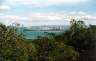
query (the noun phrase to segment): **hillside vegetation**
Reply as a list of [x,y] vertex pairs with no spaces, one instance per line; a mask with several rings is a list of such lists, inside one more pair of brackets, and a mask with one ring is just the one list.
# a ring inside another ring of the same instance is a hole
[[5,26],[4,24],[0,24],[0,61],[95,61],[95,56],[96,40],[96,27],[95,25],[91,25],[87,26],[86,25],[83,21],[77,21],[73,19],[72,20],[71,22],[70,20],[70,29],[65,31],[65,32],[59,35],[55,35],[54,33],[49,33],[48,36],[42,37],[38,37],[37,39],[29,41],[29,40],[24,38],[22,35],[18,35],[16,31],[16,29],[12,28],[8,27],[10,26]]

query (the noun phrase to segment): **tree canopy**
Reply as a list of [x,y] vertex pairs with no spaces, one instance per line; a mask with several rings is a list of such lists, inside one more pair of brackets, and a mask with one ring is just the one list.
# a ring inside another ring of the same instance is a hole
[[0,61],[78,61],[79,60],[83,61],[84,61],[84,59],[82,60],[82,56],[83,58],[88,59],[85,57],[87,56],[82,53],[84,53],[88,54],[87,57],[91,58],[90,53],[90,49],[92,53],[92,51],[96,45],[95,46],[96,42],[96,26],[94,25],[87,26],[84,22],[79,20],[80,21],[78,21],[74,19],[73,18],[71,22],[70,20],[70,29],[66,30],[64,33],[57,35],[56,35],[52,33],[51,33],[48,35],[44,37],[40,37],[34,40],[29,41],[23,37],[19,35],[18,34],[14,28],[12,27],[1,24],[0,25]]

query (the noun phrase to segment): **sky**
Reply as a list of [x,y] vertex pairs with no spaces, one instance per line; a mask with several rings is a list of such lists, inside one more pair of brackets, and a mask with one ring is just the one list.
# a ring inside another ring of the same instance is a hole
[[68,22],[72,19],[80,20],[85,21],[86,24],[95,24],[96,26],[96,6],[95,8],[96,4],[96,0],[0,0],[0,22],[5,24],[8,25],[13,24],[11,23],[16,23],[23,24],[25,26],[41,25],[67,25],[71,24]]

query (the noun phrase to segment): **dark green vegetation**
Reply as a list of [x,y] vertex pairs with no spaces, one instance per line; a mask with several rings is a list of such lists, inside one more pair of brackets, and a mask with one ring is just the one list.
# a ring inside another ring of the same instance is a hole
[[2,24],[0,24],[0,61],[94,61],[94,55],[93,55],[95,51],[96,33],[96,27],[95,25],[91,25],[88,27],[85,25],[83,21],[77,21],[73,19],[70,23],[70,27],[71,26],[69,30],[65,30],[67,31],[59,35],[56,35],[52,33],[49,33],[48,36],[43,37],[39,37],[36,39],[31,41],[27,40],[21,36],[17,34],[15,29],[13,28],[11,28]]

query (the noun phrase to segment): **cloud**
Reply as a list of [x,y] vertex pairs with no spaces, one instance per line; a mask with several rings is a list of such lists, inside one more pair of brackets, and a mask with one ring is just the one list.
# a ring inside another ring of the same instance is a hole
[[4,12],[10,9],[10,7],[6,5],[0,5],[0,12]]
[[87,2],[90,0],[6,0],[5,4],[6,2],[6,4],[19,5],[17,4],[26,5],[31,5],[37,7],[43,7],[52,5],[65,4],[77,4],[81,3],[79,4]]
[[[9,25],[16,22],[17,23],[21,23],[22,25],[24,21],[25,24],[27,20],[28,22],[28,18],[26,17],[19,16],[13,15],[9,15],[1,14],[0,17],[0,22],[5,23],[3,24]],[[25,22],[25,20],[26,20],[26,21]]]
[[61,20],[62,20],[64,15],[62,15],[58,13],[32,13],[29,17],[31,20],[36,21],[53,21],[56,20],[54,21]]
[[[28,16],[28,21],[25,22],[31,25],[34,24],[35,21],[38,25],[39,22],[39,24],[46,23],[47,25],[47,23],[51,24],[49,23],[53,24],[52,23],[56,25],[57,24],[64,24],[62,25],[67,24],[68,25],[70,20],[73,19],[85,21],[87,24],[95,24],[96,20],[96,15],[94,15],[81,11],[77,12],[71,12],[57,13],[51,13],[53,12],[49,13],[32,13],[32,14]],[[36,24],[35,23],[35,25],[36,25]]]
[[96,22],[96,15],[92,15],[85,12],[80,11],[78,12],[71,12],[57,13],[52,13],[54,12],[48,13],[39,13],[41,12],[31,13],[31,14],[27,16],[23,16],[11,15],[0,14],[0,22],[2,22],[6,24],[11,24],[15,22],[17,23],[24,24],[26,26],[30,26],[39,24],[40,25],[45,23],[46,24],[50,23],[54,25],[55,23],[55,25],[58,24],[64,24],[68,23],[71,19],[75,19],[79,20],[79,19],[84,21],[87,22],[85,21],[90,22],[91,21],[92,22]]
[[84,16],[82,16],[82,19],[86,20],[89,21],[87,20],[92,21],[92,20],[96,21],[96,16],[88,15]]

